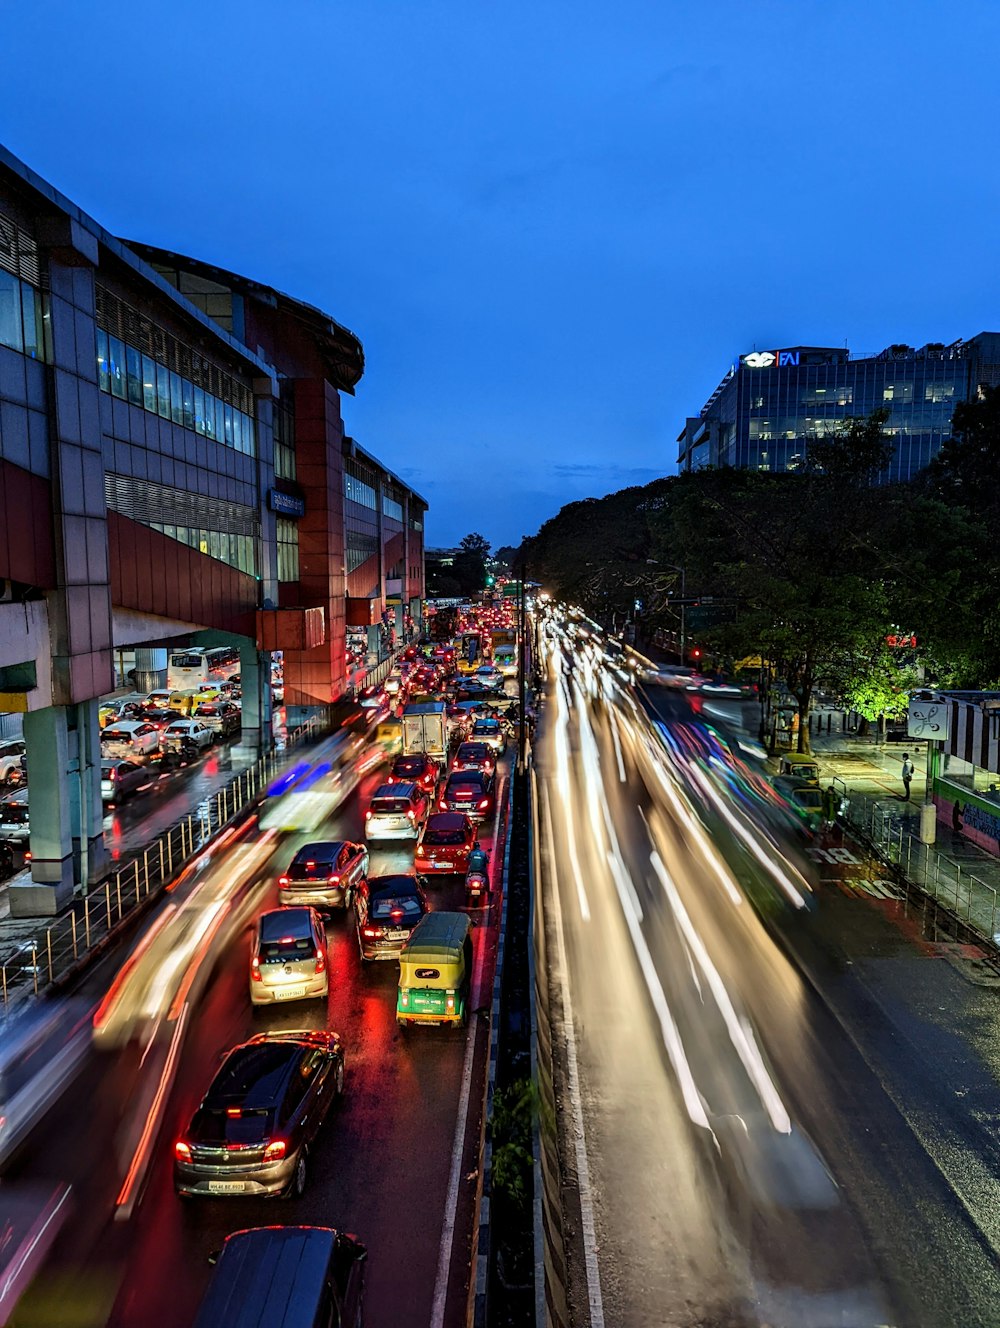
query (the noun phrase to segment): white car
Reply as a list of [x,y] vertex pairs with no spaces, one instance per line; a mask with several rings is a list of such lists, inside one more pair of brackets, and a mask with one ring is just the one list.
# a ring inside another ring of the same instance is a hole
[[21,740],[0,741],[0,783],[12,782],[19,778],[21,771],[21,758],[25,751],[25,743]]
[[126,760],[153,755],[158,752],[160,744],[160,730],[153,724],[138,720],[120,720],[109,723],[101,732],[101,753],[103,758],[118,758]]
[[214,741],[215,733],[204,723],[195,719],[182,719],[169,724],[160,737],[161,751],[179,751],[183,743],[190,742],[200,751],[206,750]]
[[487,687],[499,691],[503,690],[504,676],[494,665],[483,665],[477,669],[474,676]]

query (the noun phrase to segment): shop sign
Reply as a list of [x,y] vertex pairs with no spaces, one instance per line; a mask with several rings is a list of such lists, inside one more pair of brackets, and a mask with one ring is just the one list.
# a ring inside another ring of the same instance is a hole
[[951,709],[944,699],[918,700],[911,698],[909,702],[907,720],[907,737],[936,741],[947,741],[950,736],[950,721]]
[[268,490],[267,500],[270,510],[281,515],[298,518],[304,516],[306,509],[304,499],[273,488]]
[[778,350],[774,351],[752,352],[741,357],[741,363],[745,366],[751,368],[790,367],[798,367],[800,363],[800,351]]

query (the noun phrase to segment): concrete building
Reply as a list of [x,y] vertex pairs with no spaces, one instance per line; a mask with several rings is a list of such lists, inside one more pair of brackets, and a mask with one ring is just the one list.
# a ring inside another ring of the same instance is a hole
[[884,480],[906,480],[926,466],[950,434],[952,414],[958,402],[974,399],[980,386],[1000,384],[1000,333],[982,333],[951,344],[929,343],[918,350],[900,343],[874,355],[853,355],[844,348],[803,346],[746,353],[733,365],[696,417],[688,417],[679,436],[678,469],[683,470],[712,465],[771,471],[793,471],[803,464],[809,444],[828,436],[844,418],[864,416],[881,407],[890,411],[886,431],[894,449]]
[[[113,651],[134,648],[140,680],[162,679],[168,643],[239,645],[246,738],[267,743],[271,730],[268,650],[284,650],[286,698],[294,718],[326,709],[351,692],[346,646],[348,622],[364,617],[377,634],[387,616],[400,631],[423,597],[423,500],[342,432],[340,392],[352,392],[365,369],[361,342],[325,313],[248,278],[114,237],[10,154],[0,148],[0,711],[21,712],[28,759],[33,884],[11,892],[12,913],[55,913],[67,903],[76,885],[98,879],[104,865],[97,700],[114,689]],[[359,528],[355,480],[375,492],[375,519],[365,527],[364,561],[349,534]]]

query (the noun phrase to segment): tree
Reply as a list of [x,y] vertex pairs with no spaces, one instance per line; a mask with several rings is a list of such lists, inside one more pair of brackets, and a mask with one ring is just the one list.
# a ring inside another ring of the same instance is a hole
[[908,693],[919,685],[920,680],[916,671],[911,667],[901,664],[884,642],[872,657],[855,660],[843,690],[845,703],[869,723],[876,723],[880,729],[884,718],[898,718],[907,713]]
[[463,594],[474,594],[484,589],[486,582],[486,560],[490,551],[490,543],[480,533],[474,532],[467,535],[461,540],[454,562],[453,571]]

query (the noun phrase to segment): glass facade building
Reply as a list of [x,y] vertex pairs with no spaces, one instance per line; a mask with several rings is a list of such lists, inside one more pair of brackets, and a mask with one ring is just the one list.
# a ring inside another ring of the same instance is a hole
[[975,398],[980,387],[1000,384],[1000,333],[985,333],[947,346],[933,342],[919,349],[897,344],[876,355],[854,356],[844,348],[804,347],[747,353],[732,367],[697,417],[689,417],[679,437],[678,467],[682,470],[714,465],[769,471],[794,471],[804,463],[809,445],[832,434],[845,419],[865,416],[877,409],[889,409],[886,433],[894,449],[882,482],[907,480],[928,464],[950,434],[953,411],[958,402]]

